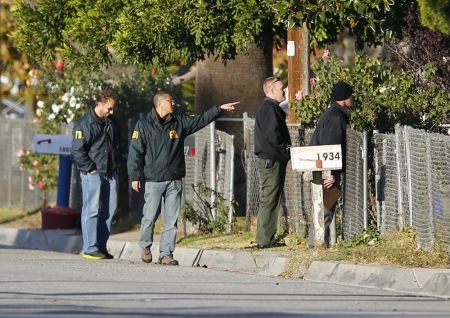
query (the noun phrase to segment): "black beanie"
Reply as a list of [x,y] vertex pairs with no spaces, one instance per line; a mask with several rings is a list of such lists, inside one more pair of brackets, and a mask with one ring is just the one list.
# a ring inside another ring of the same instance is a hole
[[348,99],[354,92],[351,86],[347,83],[341,81],[335,84],[332,89],[331,97],[332,101],[342,101]]

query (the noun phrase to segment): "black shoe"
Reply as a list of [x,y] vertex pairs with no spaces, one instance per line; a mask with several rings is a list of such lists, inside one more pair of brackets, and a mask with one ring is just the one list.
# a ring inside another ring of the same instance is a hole
[[270,244],[264,244],[266,245],[262,244],[258,244],[255,246],[259,249],[264,249],[269,248],[274,246]]
[[105,259],[114,259],[114,256],[107,251],[101,251],[101,253],[105,255]]
[[106,259],[106,255],[104,254],[99,251],[93,251],[95,252],[88,253],[84,253],[83,256],[84,259],[89,259],[93,260]]

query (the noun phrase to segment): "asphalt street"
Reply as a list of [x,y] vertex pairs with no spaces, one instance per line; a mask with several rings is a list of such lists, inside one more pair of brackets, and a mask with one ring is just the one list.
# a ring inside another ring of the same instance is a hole
[[449,317],[450,301],[442,298],[420,296],[378,289],[247,274],[240,272],[207,269],[200,267],[151,265],[135,260],[118,259],[94,261],[82,259],[80,255],[39,250],[19,249],[1,244],[0,249],[0,317],[185,317],[425,317]]

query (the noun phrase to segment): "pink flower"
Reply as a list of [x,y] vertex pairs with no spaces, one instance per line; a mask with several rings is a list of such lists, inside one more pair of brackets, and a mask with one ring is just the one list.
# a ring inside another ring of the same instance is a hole
[[330,55],[330,51],[328,50],[324,50],[324,52],[322,56],[323,59],[327,59]]
[[33,166],[37,167],[39,163],[38,162],[37,160],[34,160],[32,164]]
[[62,70],[64,67],[64,62],[65,61],[61,60],[57,63],[56,67],[58,70]]
[[44,185],[43,181],[38,181],[37,185],[39,189],[43,189],[42,188]]
[[20,158],[21,157],[25,155],[24,151],[22,150],[24,149],[21,149],[17,151],[16,150],[15,155]]
[[317,80],[315,79],[317,78],[310,78],[309,82],[310,80],[310,84],[315,84]]
[[295,99],[298,100],[300,100],[304,98],[305,96],[305,95],[302,90],[299,90],[295,95]]
[[31,184],[30,182],[28,186],[29,190],[34,190],[34,187],[32,183]]

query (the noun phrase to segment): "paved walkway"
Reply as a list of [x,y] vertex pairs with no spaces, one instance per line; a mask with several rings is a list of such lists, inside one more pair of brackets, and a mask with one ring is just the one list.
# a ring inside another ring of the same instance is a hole
[[[316,261],[308,268],[299,268],[295,277],[302,277],[307,280],[377,288],[414,294],[450,298],[450,269],[397,268],[393,267],[373,265],[362,265],[351,263]],[[269,276],[277,276],[283,273],[290,259],[282,255],[286,252],[266,251],[252,251],[216,250],[196,248],[177,247],[174,253],[174,258],[178,260],[181,266],[201,266],[213,269],[243,272]],[[78,254],[82,252],[82,239],[80,231],[72,230],[36,230],[12,228],[0,226],[0,245]],[[140,248],[137,242],[138,231],[129,232],[112,235],[108,243],[108,247],[116,259],[140,261]],[[153,244],[152,249],[153,258],[158,260],[159,252],[159,244]],[[155,242],[159,242],[159,237],[155,237]]]

